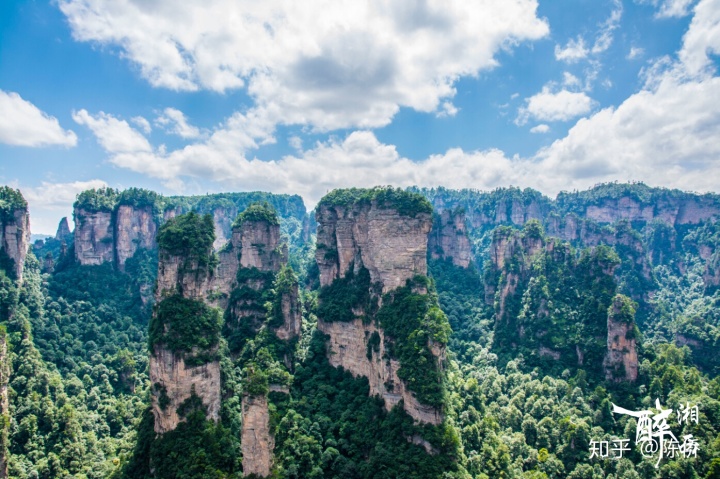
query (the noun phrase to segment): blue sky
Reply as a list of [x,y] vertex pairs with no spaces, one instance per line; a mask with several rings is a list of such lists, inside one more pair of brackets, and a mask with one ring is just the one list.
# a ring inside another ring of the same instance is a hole
[[388,2],[384,1],[280,2],[134,0],[62,0],[49,2],[9,0],[0,4],[0,181],[20,188],[30,202],[33,233],[52,233],[60,217],[70,215],[73,198],[81,189],[106,185],[116,187],[140,186],[171,194],[258,190],[301,194],[310,208],[330,188],[381,184],[489,188],[512,185],[537,188],[549,195],[606,181],[636,181],[697,191],[716,191],[720,170],[720,80],[717,75],[717,54],[720,49],[720,0],[513,0]]

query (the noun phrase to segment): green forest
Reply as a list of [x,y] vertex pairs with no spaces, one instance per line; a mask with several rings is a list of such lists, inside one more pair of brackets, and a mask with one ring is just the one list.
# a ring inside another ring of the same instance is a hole
[[[333,190],[308,214],[300,197],[256,192],[169,198],[140,188],[87,190],[76,197],[76,229],[87,213],[106,212],[114,222],[120,206],[150,211],[157,233],[153,248],[137,247],[122,268],[115,261],[83,266],[76,259],[73,235],[30,244],[20,279],[15,274],[14,252],[0,249],[0,344],[8,347],[0,372],[0,395],[6,380],[8,408],[1,413],[0,456],[7,464],[7,477],[54,479],[236,478],[260,476],[244,471],[243,422],[249,404],[266,405],[272,446],[269,478],[565,479],[720,479],[720,198],[634,184],[604,184],[587,191],[563,192],[555,200],[530,189],[504,188],[493,191],[378,187]],[[458,267],[452,256],[430,250],[401,286],[385,291],[378,279],[382,267],[368,258],[370,248],[391,248],[391,237],[374,243],[361,233],[381,221],[406,221],[398,234],[428,234],[416,224],[430,224],[441,208],[462,216],[467,232],[448,230],[445,241],[454,246],[453,235],[468,235],[471,265]],[[167,411],[173,391],[151,380],[151,361],[163,349],[195,372],[217,366],[220,380],[217,412],[194,388],[174,411],[180,420],[174,430],[158,434],[153,406]],[[646,455],[636,444],[640,418],[614,412],[614,405],[632,411],[672,411],[665,422],[680,444],[695,444],[695,454],[672,448]],[[358,358],[380,371],[394,370],[402,384],[375,384],[373,379],[333,365],[342,355],[329,331],[363,328]],[[230,253],[236,267],[226,296],[188,297],[190,286],[224,279],[220,252]],[[0,188],[0,224],[4,228],[29,207],[19,190]],[[170,294],[157,298],[158,267],[178,257],[178,287]],[[442,415],[437,424],[415,420],[408,398]],[[617,201],[633,201],[646,215],[624,218]],[[270,252],[264,245],[272,228],[278,229],[282,244]],[[232,243],[243,227],[257,235],[235,249]],[[708,215],[682,219],[683,201]],[[322,245],[319,227],[341,241]],[[627,451],[610,451],[621,439],[630,439]],[[399,401],[389,409],[378,387]],[[698,416],[684,419],[680,412],[696,406]],[[214,251],[220,233],[229,241]],[[289,317],[302,322],[295,333]]]

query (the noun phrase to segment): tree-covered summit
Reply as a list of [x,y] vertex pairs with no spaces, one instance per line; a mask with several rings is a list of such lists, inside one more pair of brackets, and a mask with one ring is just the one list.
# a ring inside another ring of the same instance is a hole
[[6,186],[2,186],[0,189],[0,217],[4,219],[13,215],[15,210],[22,209],[27,209],[28,205],[27,202],[19,190]]
[[336,189],[324,196],[319,202],[318,207],[325,207],[342,206],[347,207],[364,204],[368,205],[374,202],[381,208],[389,208],[396,209],[401,215],[414,217],[418,214],[432,214],[432,204],[423,196],[417,193],[387,186],[377,186],[372,188],[358,188]]
[[105,212],[111,212],[116,208],[118,196],[119,195],[118,190],[108,187],[101,187],[101,188],[85,190],[77,195],[77,198],[73,205],[74,209],[83,210],[92,213],[104,211]]
[[268,201],[251,204],[243,211],[238,215],[233,224],[233,228],[238,228],[245,222],[265,222],[271,225],[278,225],[280,224],[277,212],[273,206]]
[[212,216],[208,214],[202,215],[191,211],[191,212],[170,219],[160,227],[157,238],[160,251],[169,254],[198,260],[200,264],[209,264],[213,249],[213,243],[215,239],[214,226]]

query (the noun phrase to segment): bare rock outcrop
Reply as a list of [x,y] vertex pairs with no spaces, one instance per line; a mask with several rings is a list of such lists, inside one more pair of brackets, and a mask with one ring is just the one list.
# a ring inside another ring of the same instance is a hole
[[[405,285],[407,280],[427,273],[426,259],[428,235],[431,228],[430,213],[402,214],[395,207],[374,200],[346,205],[321,202],[316,213],[318,225],[318,246],[316,260],[319,267],[321,285],[326,286],[341,278],[352,268],[355,273],[364,267],[369,271],[372,290],[385,293]],[[373,322],[366,322],[359,318],[352,321],[327,321],[319,317],[318,329],[329,336],[328,355],[331,365],[345,368],[354,375],[368,378],[371,394],[381,395],[388,409],[401,402],[409,415],[418,421],[437,425],[444,419],[441,411],[420,403],[398,375],[400,363],[386,354],[388,339],[385,332]],[[445,348],[429,346],[438,365],[442,364]]]
[[14,274],[18,281],[22,282],[24,264],[30,242],[30,221],[27,206],[17,208],[4,214],[0,219],[0,247],[13,262]]
[[405,281],[417,274],[427,274],[427,236],[432,226],[430,214],[420,213],[413,217],[400,215],[396,209],[378,207],[375,203],[360,205],[353,207],[320,205],[316,215],[318,224],[316,260],[319,267],[321,286],[326,286],[336,279],[344,276],[352,264],[356,268],[362,265],[369,270],[372,283],[382,283],[383,293],[405,285]]
[[117,265],[120,270],[123,270],[127,259],[132,258],[138,249],[152,249],[156,248],[156,238],[158,225],[155,219],[152,206],[136,207],[129,205],[119,205],[115,215],[114,228],[115,252],[117,261]]
[[616,295],[608,312],[607,326],[608,330],[607,343],[607,352],[604,363],[606,378],[617,382],[622,381],[636,381],[638,374],[638,359],[636,345],[636,328],[634,320],[635,309],[631,300],[623,295]]
[[55,239],[59,241],[62,241],[72,234],[71,230],[70,230],[68,221],[67,217],[63,217],[60,221],[57,228],[56,232]]
[[241,444],[243,456],[243,474],[246,476],[254,474],[260,477],[269,477],[272,460],[272,452],[274,448],[274,438],[270,432],[268,399],[265,395],[255,396],[244,395],[242,399],[242,419]]
[[[329,363],[336,367],[343,367],[354,375],[367,377],[370,385],[370,395],[380,395],[385,403],[385,407],[389,410],[401,401],[409,415],[418,421],[433,424],[438,424],[442,422],[443,417],[440,411],[420,403],[397,374],[401,364],[395,359],[386,360],[386,340],[384,332],[373,324],[364,324],[360,318],[350,322],[326,322],[319,320],[318,327],[322,332],[330,336],[328,348]],[[376,332],[379,336],[379,344],[377,352],[368,346],[368,341]],[[437,351],[439,357],[444,355],[444,351]],[[371,360],[367,358],[370,349]]]
[[150,359],[150,376],[154,390],[152,407],[155,418],[155,432],[162,433],[174,430],[181,420],[177,412],[177,408],[194,393],[201,398],[204,405],[207,409],[207,418],[215,421],[219,420],[221,403],[220,390],[221,382],[219,361],[214,361],[198,366],[188,367],[183,357],[161,347],[156,347]]
[[450,210],[443,210],[436,218],[434,222],[433,227],[429,235],[428,248],[433,259],[451,259],[454,265],[464,268],[469,267],[472,257],[472,252],[470,242],[467,233],[465,221],[465,214],[463,210],[452,211]]
[[[199,397],[206,409],[208,420],[218,420],[221,402],[220,366],[217,354],[217,336],[208,349],[199,352],[195,346],[190,352],[174,351],[160,338],[152,346],[149,369],[152,388],[152,407],[155,420],[155,432],[162,433],[174,430],[182,419],[176,409],[194,394]],[[156,298],[157,304],[152,321],[158,320],[161,307],[169,301],[191,300],[186,305],[204,304],[212,276],[212,225],[209,220],[194,213],[190,213],[166,224],[167,231],[159,234],[160,246]],[[161,323],[163,334],[167,334],[174,323]],[[193,321],[190,317],[174,317],[174,321]],[[196,309],[201,312],[213,309],[205,307]],[[198,357],[206,358],[199,361]]]
[[74,208],[74,215],[76,227],[74,233],[75,258],[82,265],[98,265],[114,261],[114,232],[112,211],[108,210],[89,211],[82,208]]

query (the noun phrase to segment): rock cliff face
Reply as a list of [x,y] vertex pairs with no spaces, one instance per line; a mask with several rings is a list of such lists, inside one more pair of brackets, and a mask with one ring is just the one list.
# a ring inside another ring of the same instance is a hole
[[115,252],[117,261],[117,265],[120,270],[124,270],[125,262],[135,254],[138,249],[152,249],[156,248],[156,237],[158,225],[155,220],[151,206],[137,208],[130,205],[120,205],[117,209],[115,216],[114,227]]
[[253,396],[245,395],[242,399],[242,416],[243,420],[241,436],[241,444],[243,456],[243,474],[246,476],[254,474],[260,477],[269,477],[272,458],[272,452],[274,448],[274,438],[270,432],[268,400],[266,396]]
[[469,267],[472,257],[472,252],[469,239],[467,234],[465,220],[465,213],[462,211],[443,210],[435,220],[429,236],[428,244],[428,248],[433,259],[451,259],[454,265],[464,268]]
[[74,215],[76,227],[74,233],[75,256],[77,261],[82,265],[98,265],[114,261],[114,231],[112,217],[112,211],[90,211],[80,208],[74,208]]
[[[372,286],[387,292],[405,285],[406,281],[417,275],[426,275],[427,235],[431,228],[430,214],[419,213],[414,216],[402,215],[395,209],[380,205],[374,201],[347,206],[320,205],[316,214],[318,225],[318,246],[316,257],[320,272],[321,285],[326,286],[345,276],[351,267],[357,272],[364,267],[369,271]],[[384,331],[373,322],[367,323],[359,318],[349,322],[327,322],[319,317],[318,328],[330,337],[328,348],[329,361],[335,367],[341,366],[355,375],[367,377],[370,384],[370,393],[381,395],[388,410],[402,400],[406,411],[417,421],[438,425],[443,419],[441,411],[421,404],[398,376],[399,361],[388,358],[386,351],[388,340]],[[438,364],[442,363],[444,356],[444,348],[433,348],[434,357]],[[369,342],[373,337],[378,338],[379,343],[370,348]]]
[[[440,411],[420,403],[397,374],[400,367],[400,362],[394,359],[386,360],[386,340],[384,332],[373,324],[363,324],[362,319],[357,319],[351,322],[335,322],[327,323],[319,320],[318,327],[322,332],[330,336],[328,348],[330,364],[336,367],[343,367],[354,375],[367,377],[370,385],[370,394],[382,397],[385,403],[385,407],[389,410],[402,400],[406,411],[417,421],[433,424],[438,424],[442,422],[443,417]],[[369,338],[377,332],[380,340],[378,352],[371,349],[371,360],[367,356]],[[441,359],[445,351],[436,351],[436,355]]]
[[381,208],[374,204],[354,207],[335,206],[331,207],[320,205],[315,217],[318,223],[316,260],[320,271],[320,286],[326,286],[336,279],[343,277],[352,264],[356,270],[362,265],[370,272],[371,282],[382,284],[382,291],[386,292],[405,285],[405,281],[417,274],[427,274],[427,236],[432,226],[430,214],[419,214],[415,217],[401,216],[396,210]]
[[14,273],[18,281],[22,282],[22,277],[25,260],[30,242],[30,232],[29,215],[27,207],[16,209],[2,219],[0,219],[0,247],[14,263]]
[[681,225],[696,224],[714,218],[720,217],[720,208],[711,198],[702,196],[690,196],[674,199],[669,198],[660,200],[652,204],[645,204],[629,196],[623,196],[619,198],[607,198],[602,200],[596,205],[586,206],[585,215],[589,218],[602,223],[611,223],[623,220],[634,222],[649,222],[658,219],[672,225]]
[[[214,359],[199,365],[186,363],[186,357],[181,353],[175,353],[165,344],[152,344],[149,369],[151,383],[153,387],[152,406],[155,422],[155,432],[164,433],[175,429],[181,420],[176,409],[194,393],[200,398],[207,409],[207,419],[218,421],[221,401],[220,392],[221,388],[220,367],[217,357],[217,345],[201,352]],[[160,247],[156,295],[156,303],[175,300],[168,297],[173,295],[203,303],[208,293],[212,275],[211,265],[200,258],[179,254],[173,254]],[[204,256],[212,255],[211,244],[208,242]],[[165,333],[169,326],[164,325]],[[157,308],[153,315],[158,315]],[[193,347],[193,354],[197,352]]]
[[68,221],[67,217],[63,217],[59,223],[56,233],[55,238],[56,240],[61,241],[65,240],[68,236],[72,234],[70,230]]
[[[615,381],[636,381],[638,374],[638,359],[636,347],[634,311],[627,298],[618,295],[614,299],[609,311],[607,323],[608,330],[607,343],[607,353],[604,364],[607,379]],[[626,308],[631,308],[631,314]]]
[[[219,361],[214,361],[198,366],[186,366],[183,356],[174,354],[165,348],[157,347],[150,358],[150,380],[153,385],[158,385],[153,392],[153,413],[155,417],[155,432],[162,433],[174,430],[181,420],[176,409],[194,392],[200,398],[207,409],[207,418],[215,421],[219,420],[221,402],[220,396],[221,379]],[[166,396],[168,401],[164,408],[160,405],[162,398]]]

